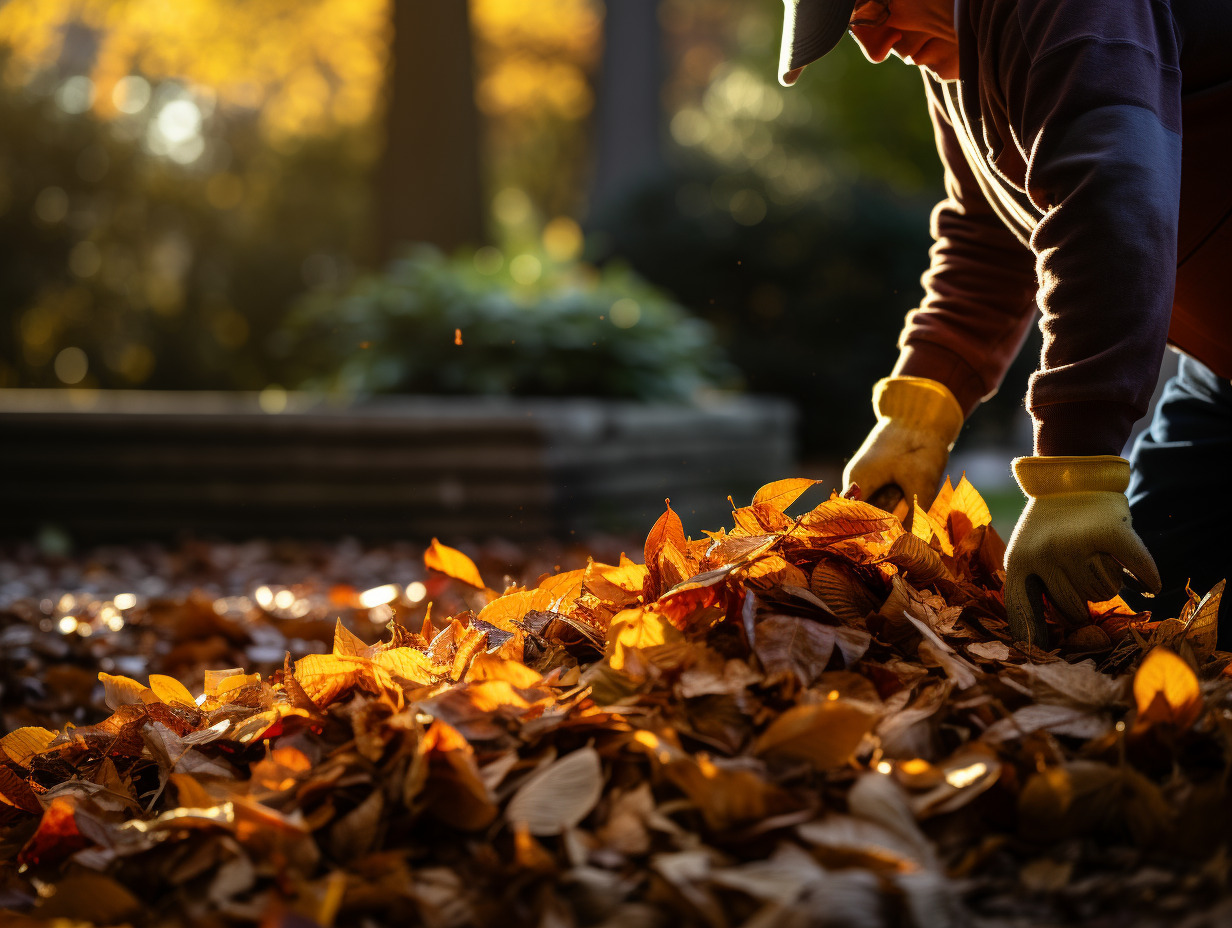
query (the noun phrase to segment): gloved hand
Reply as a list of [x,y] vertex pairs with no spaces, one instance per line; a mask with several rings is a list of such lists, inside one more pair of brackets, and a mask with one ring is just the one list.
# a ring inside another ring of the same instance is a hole
[[1160,578],[1153,559],[1133,529],[1125,491],[1130,477],[1130,462],[1114,455],[1084,456],[1022,457],[1014,461],[1014,475],[1029,501],[1016,526],[1006,551],[1005,605],[1012,637],[1043,646],[1046,638],[1040,594],[1045,592],[1053,606],[1076,622],[1088,621],[1087,603],[1109,600],[1127,582],[1154,593],[1160,590]]
[[878,422],[846,467],[843,476],[844,485],[859,484],[861,499],[868,500],[886,485],[896,484],[903,492],[908,506],[915,495],[925,510],[931,505],[946,467],[949,453],[965,421],[962,408],[950,390],[942,384],[927,378],[900,376],[882,379],[874,388],[873,400]]

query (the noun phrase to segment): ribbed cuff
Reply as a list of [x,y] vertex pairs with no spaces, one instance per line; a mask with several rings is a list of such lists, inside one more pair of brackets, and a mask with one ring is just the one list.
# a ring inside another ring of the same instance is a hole
[[1124,493],[1128,486],[1130,475],[1130,464],[1126,459],[1113,455],[1096,455],[1092,456],[1041,456],[1016,458],[1013,463],[1014,475],[1024,493],[1030,497],[1035,498],[1078,492],[1105,492]]
[[956,441],[965,420],[963,412],[956,399],[944,384],[927,378],[899,376],[881,379],[874,387],[873,406],[879,418],[896,421],[909,427],[941,437],[948,448]]
[[944,384],[955,397],[962,409],[965,419],[977,407],[986,393],[982,378],[968,362],[955,352],[930,342],[912,341],[902,346],[898,360],[892,372],[892,376],[911,376],[927,378]]
[[1042,456],[1119,455],[1123,449],[1134,423],[1139,417],[1138,411],[1131,406],[1115,403],[1093,402],[1053,403],[1030,410],[1033,420],[1035,453]]

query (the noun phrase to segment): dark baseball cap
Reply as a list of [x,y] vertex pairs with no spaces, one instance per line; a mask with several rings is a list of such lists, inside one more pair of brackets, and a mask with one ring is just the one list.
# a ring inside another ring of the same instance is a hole
[[857,0],[784,0],[785,10],[779,68],[779,80],[782,85],[789,86],[794,83],[803,67],[821,58],[836,46],[846,32]]

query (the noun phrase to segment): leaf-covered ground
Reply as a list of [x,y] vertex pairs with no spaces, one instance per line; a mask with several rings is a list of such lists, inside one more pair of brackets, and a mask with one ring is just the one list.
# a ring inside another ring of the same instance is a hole
[[636,563],[600,542],[589,553],[543,545],[532,553],[493,543],[472,549],[338,546],[207,545],[106,551],[68,561],[11,551],[0,562],[0,752],[0,915],[5,923],[323,926],[815,926],[1222,925],[1232,923],[1228,846],[1232,749],[1232,655],[1215,650],[1219,588],[1175,618],[1133,614],[1118,601],[1092,606],[1090,624],[1070,628],[1051,620],[1052,651],[1009,641],[1000,595],[1002,546],[978,493],[964,480],[902,524],[865,503],[837,497],[788,515],[812,480],[771,483],[723,529],[690,539],[670,508],[650,531]]

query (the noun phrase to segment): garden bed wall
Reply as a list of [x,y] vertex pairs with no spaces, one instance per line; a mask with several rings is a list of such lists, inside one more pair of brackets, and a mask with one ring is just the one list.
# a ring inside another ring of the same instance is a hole
[[0,535],[26,537],[49,525],[64,530],[78,542],[193,535],[401,538],[567,535],[572,532],[644,532],[660,513],[667,496],[690,532],[724,523],[726,495],[743,502],[759,485],[793,472],[795,413],[786,401],[768,398],[733,398],[701,406],[658,406],[584,399],[536,400],[493,398],[386,397],[342,407],[293,393],[277,415],[263,411],[256,394],[0,390]]

